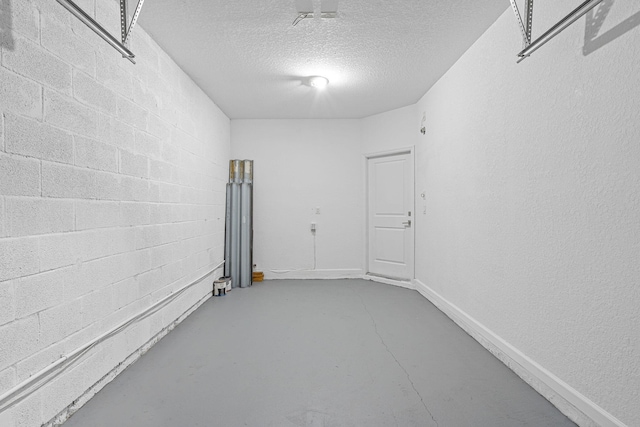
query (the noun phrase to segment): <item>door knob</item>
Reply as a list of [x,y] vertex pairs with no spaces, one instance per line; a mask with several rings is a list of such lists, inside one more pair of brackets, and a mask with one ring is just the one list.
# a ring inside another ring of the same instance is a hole
[[408,220],[408,221],[401,223],[406,227],[410,227],[411,225],[411,220]]

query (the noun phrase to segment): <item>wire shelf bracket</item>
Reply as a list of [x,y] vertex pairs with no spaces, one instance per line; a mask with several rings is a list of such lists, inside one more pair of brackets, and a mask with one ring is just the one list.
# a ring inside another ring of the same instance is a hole
[[523,47],[522,51],[518,53],[518,59],[517,63],[519,63],[556,36],[596,6],[604,0],[587,0],[554,25],[537,39],[532,41],[533,9],[533,0],[526,0],[525,7],[525,19],[523,20],[517,5],[516,0],[510,0],[511,5],[520,29],[523,40]]
[[86,25],[115,49],[126,59],[135,64],[135,55],[131,52],[127,46],[130,40],[132,32],[137,22],[144,0],[138,0],[134,14],[129,25],[127,22],[127,9],[126,0],[120,0],[121,39],[120,41],[110,33],[76,4],[71,0],[57,0],[59,3]]

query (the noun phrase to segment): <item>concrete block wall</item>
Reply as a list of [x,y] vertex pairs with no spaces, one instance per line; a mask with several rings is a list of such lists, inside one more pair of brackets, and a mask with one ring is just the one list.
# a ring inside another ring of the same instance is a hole
[[[131,64],[53,0],[6,0],[1,3],[0,25],[0,394],[124,320],[211,270],[223,259],[225,186],[229,153],[229,120],[140,27],[135,28],[131,46],[138,64]],[[0,413],[2,427],[37,426],[48,422],[132,353],[208,295],[213,275],[155,314],[102,343],[44,385]],[[120,33],[117,2],[81,0],[78,4],[116,35]]]

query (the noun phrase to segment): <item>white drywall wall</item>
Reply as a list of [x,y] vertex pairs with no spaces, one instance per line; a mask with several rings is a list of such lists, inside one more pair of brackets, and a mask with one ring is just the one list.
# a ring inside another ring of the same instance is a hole
[[[0,395],[44,367],[208,271],[223,259],[224,225],[224,189],[229,151],[229,120],[180,69],[139,27],[135,29],[131,46],[138,65],[131,64],[53,0],[14,0],[1,5],[0,137]],[[190,289],[163,309],[102,344],[43,387],[0,414],[0,424],[4,427],[40,425],[50,420],[128,356],[211,292],[211,279]],[[78,3],[117,36],[119,32],[118,2],[85,0]]]
[[[423,110],[427,114],[426,136],[418,138],[416,192],[426,191],[427,214],[418,217],[416,269],[419,280],[628,426],[640,426],[640,291],[640,95],[640,28],[634,26],[640,12],[635,2],[609,1],[610,10],[595,41],[586,41],[586,52],[601,47],[585,56],[585,17],[519,65],[514,62],[522,44],[513,14],[508,10],[418,103],[414,127],[418,129]],[[540,34],[577,5],[574,1],[536,3],[535,32]]]
[[[363,220],[363,177],[361,173],[360,120],[232,120],[231,124],[232,158],[254,159],[254,262],[267,278],[308,277],[320,278],[357,276],[362,274]],[[316,265],[314,270],[314,238],[310,230],[311,222],[317,222],[316,243]],[[320,208],[320,213],[316,215],[316,208]],[[287,270],[275,273],[271,270]]]
[[401,149],[414,146],[418,142],[419,128],[415,122],[415,118],[417,107],[415,104],[368,117],[362,119],[362,142],[361,147],[363,154],[372,154],[397,149]]

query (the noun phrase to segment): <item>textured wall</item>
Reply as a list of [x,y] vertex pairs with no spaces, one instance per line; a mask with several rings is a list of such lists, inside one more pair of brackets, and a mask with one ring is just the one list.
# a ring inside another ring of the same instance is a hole
[[[138,64],[133,66],[53,0],[10,0],[2,2],[0,99],[0,393],[176,289],[192,281],[222,260],[224,187],[229,153],[229,120],[139,27],[134,32],[132,45]],[[126,357],[206,295],[210,288],[210,280],[186,292],[174,303],[103,344],[43,388],[0,415],[0,426],[34,426],[48,421]],[[118,35],[117,2],[83,0],[80,5]]]
[[[417,192],[426,189],[427,218],[417,224],[417,278],[528,356],[629,426],[640,426],[640,293],[638,289],[640,278],[640,96],[640,30],[637,26],[638,6],[633,2],[607,2],[601,7],[611,7],[597,36],[594,32],[599,23],[589,25],[585,37],[585,17],[518,66],[514,62],[522,44],[512,11],[507,11],[417,104],[416,129],[424,110],[427,114],[427,135],[419,138]],[[574,1],[536,3],[535,26],[538,35],[576,6]]]
[[[348,277],[362,274],[363,224],[363,182],[360,147],[360,120],[232,120],[231,125],[232,157],[247,158],[255,160],[254,227],[254,262],[267,278],[304,277]],[[310,231],[311,222],[317,222],[315,249],[316,265],[314,270],[314,238]],[[276,274],[271,270],[288,270]],[[320,214],[315,213],[315,207],[320,207]]]
[[415,146],[419,135],[419,127],[415,125],[416,104],[372,116],[362,119],[362,150],[363,154],[369,154],[388,151],[388,150],[399,149]]

